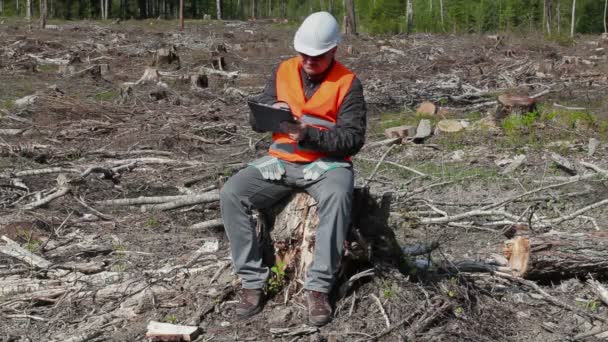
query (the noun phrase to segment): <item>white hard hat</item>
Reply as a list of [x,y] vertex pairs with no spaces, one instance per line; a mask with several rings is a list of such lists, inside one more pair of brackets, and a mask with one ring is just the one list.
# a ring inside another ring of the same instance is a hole
[[334,16],[327,12],[317,12],[308,16],[303,22],[297,31],[294,38],[294,47],[297,52],[310,56],[318,56],[334,48],[340,41],[340,29],[337,21]]

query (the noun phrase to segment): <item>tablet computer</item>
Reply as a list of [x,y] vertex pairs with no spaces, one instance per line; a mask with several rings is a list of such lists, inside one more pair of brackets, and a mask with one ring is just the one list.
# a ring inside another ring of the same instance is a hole
[[280,128],[280,124],[282,121],[297,122],[294,118],[290,110],[286,109],[272,107],[272,106],[253,101],[248,101],[248,104],[254,119],[256,129],[268,132],[281,132]]

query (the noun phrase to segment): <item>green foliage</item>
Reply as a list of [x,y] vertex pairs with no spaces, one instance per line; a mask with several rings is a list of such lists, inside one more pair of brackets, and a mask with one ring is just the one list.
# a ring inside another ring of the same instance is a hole
[[25,244],[24,248],[30,252],[34,253],[38,248],[41,242],[37,239],[33,237],[33,233],[31,230],[27,230],[23,229],[18,232],[18,236],[19,238],[24,240]]
[[[517,32],[546,31],[543,15],[543,0],[442,0],[412,0],[414,32],[452,32],[481,33],[501,31]],[[289,18],[289,25],[296,25],[308,14],[322,10],[331,12],[341,21],[345,13],[343,1],[311,0],[287,0],[283,1],[271,0],[243,1],[223,0],[223,19],[234,20],[242,20],[250,18]],[[359,31],[376,34],[390,34],[406,32],[406,0],[355,0],[355,9]],[[176,27],[175,16],[177,9],[177,2],[167,2],[166,11],[148,1],[129,1],[122,3],[117,0],[113,0],[110,8],[109,19],[120,18],[124,20],[155,18],[155,21],[146,21],[144,25],[157,27],[167,26]],[[595,0],[583,0],[577,2],[575,26],[576,33],[598,33],[603,31],[603,1]],[[58,1],[53,4],[54,23],[58,17],[67,20],[79,19],[98,20],[101,16],[101,10],[98,2],[76,1]],[[209,14],[213,20],[205,21],[203,25],[216,24],[216,2],[207,0],[193,0],[185,3],[184,18],[194,20],[186,25],[200,25],[204,15]],[[560,13],[552,12],[551,32],[560,32],[568,33],[571,20],[571,2],[562,2],[559,7]],[[23,17],[25,13],[25,5],[21,2],[17,12],[16,0],[4,0],[4,10],[1,15]],[[37,6],[34,6],[34,18],[39,15]],[[557,15],[561,18],[558,31]]]
[[153,217],[149,217],[146,222],[146,227],[152,229],[157,228],[161,225],[160,224],[159,220],[155,217],[151,216]]
[[388,299],[393,297],[394,296],[394,292],[392,284],[390,281],[382,280],[382,288],[381,286],[382,295],[383,297]]
[[126,247],[121,241],[117,240],[112,240],[112,246],[114,253],[115,257],[115,261],[110,268],[111,271],[116,272],[125,272],[127,267],[125,259],[126,255],[125,253]]
[[111,101],[118,97],[118,93],[117,91],[113,89],[114,90],[110,90],[98,93],[93,96],[96,101],[107,101],[105,102]]
[[169,315],[165,316],[164,321],[167,323],[173,324],[177,324],[178,323],[178,319],[176,315],[174,314],[167,314]]
[[268,281],[267,292],[270,294],[275,294],[279,292],[285,284],[286,270],[287,265],[283,261],[279,261],[278,264],[271,267],[271,276]]
[[510,137],[518,137],[522,134],[527,133],[531,129],[533,124],[534,124],[540,115],[536,112],[533,112],[520,115],[510,115],[505,118],[502,124],[505,134]]
[[14,100],[10,99],[5,99],[2,104],[2,106],[4,109],[11,110],[14,105]]

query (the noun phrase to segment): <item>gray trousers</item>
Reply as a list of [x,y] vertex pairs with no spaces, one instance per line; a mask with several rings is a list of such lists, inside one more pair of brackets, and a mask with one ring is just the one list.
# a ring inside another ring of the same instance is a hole
[[229,179],[220,192],[221,215],[230,244],[232,258],[237,274],[241,278],[243,288],[252,289],[260,289],[265,286],[270,270],[262,261],[262,251],[251,219],[252,209],[261,209],[268,208],[297,189],[303,189],[318,202],[319,225],[316,232],[314,260],[308,271],[304,288],[326,293],[330,292],[338,269],[344,241],[350,224],[354,182],[353,168],[338,168],[328,171],[316,180],[304,180],[302,170],[307,165],[284,162],[286,173],[280,181],[272,181],[264,179],[259,170],[252,166],[245,168]]

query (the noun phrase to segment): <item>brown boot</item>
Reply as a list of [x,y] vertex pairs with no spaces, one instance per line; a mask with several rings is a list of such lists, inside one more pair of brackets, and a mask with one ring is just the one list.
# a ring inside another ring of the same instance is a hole
[[328,298],[328,294],[312,290],[308,290],[306,295],[309,318],[309,322],[313,325],[318,326],[322,326],[328,323],[331,319],[332,309]]
[[239,301],[236,307],[236,313],[239,318],[247,318],[252,316],[258,313],[262,310],[263,306],[264,294],[262,289],[246,289],[242,288],[239,294]]

